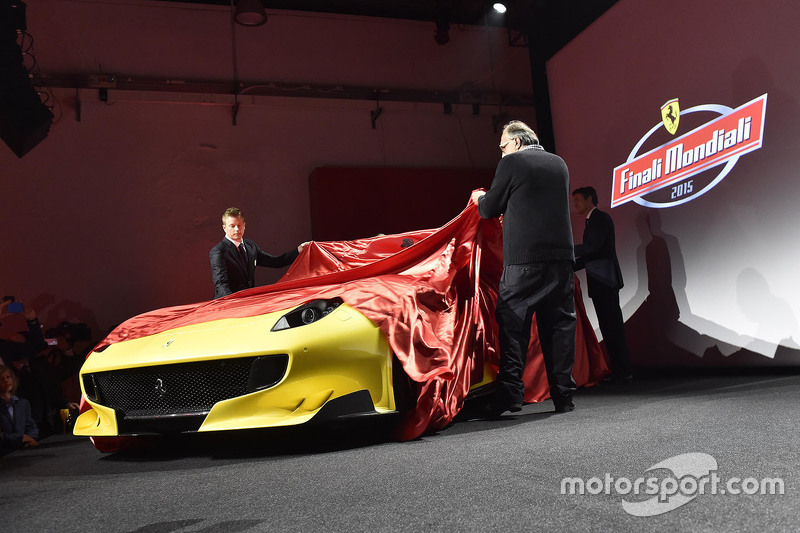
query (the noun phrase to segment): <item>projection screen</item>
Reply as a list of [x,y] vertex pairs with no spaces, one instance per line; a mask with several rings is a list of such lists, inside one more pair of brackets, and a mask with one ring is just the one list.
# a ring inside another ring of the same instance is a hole
[[[719,0],[677,0],[670,2],[620,1],[546,63],[557,152],[569,164],[572,187],[593,186],[599,193],[599,208],[610,213],[616,225],[617,249],[625,282],[620,299],[634,362],[644,366],[725,365],[797,365],[800,361],[800,294],[796,271],[800,269],[800,247],[796,237],[800,222],[800,102],[800,70],[795,57],[800,46],[800,3],[791,1],[735,2]],[[572,216],[576,242],[581,240],[582,217]]]

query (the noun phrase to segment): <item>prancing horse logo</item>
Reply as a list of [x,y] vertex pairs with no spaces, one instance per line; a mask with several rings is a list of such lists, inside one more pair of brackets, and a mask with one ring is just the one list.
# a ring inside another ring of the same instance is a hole
[[156,379],[155,390],[157,395],[159,399],[163,398],[166,392],[166,390],[164,386],[163,381],[160,377]]
[[665,127],[670,134],[674,135],[677,131],[680,119],[680,111],[679,100],[676,98],[665,103],[661,108],[662,120]]

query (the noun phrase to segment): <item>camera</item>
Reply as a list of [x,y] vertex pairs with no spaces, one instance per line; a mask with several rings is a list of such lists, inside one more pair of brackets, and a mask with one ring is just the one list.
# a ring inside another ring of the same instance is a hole
[[91,329],[84,323],[73,323],[66,321],[62,321],[54,328],[48,329],[45,333],[45,338],[50,338],[63,337],[69,344],[80,341],[89,341],[91,337]]

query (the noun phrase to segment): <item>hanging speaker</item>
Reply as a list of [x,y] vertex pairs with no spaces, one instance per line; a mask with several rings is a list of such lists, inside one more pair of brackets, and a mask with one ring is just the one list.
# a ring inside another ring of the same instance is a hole
[[24,2],[11,0],[0,0],[0,137],[18,157],[22,157],[46,137],[52,124],[53,114],[41,101],[37,92],[33,86],[23,63],[22,51],[17,41],[17,33],[26,29]]
[[[2,98],[0,105],[0,137],[20,159],[46,137],[52,123],[53,115],[50,111],[41,101],[38,94],[32,86],[7,91],[8,98]],[[7,89],[1,88],[0,92],[5,93]]]

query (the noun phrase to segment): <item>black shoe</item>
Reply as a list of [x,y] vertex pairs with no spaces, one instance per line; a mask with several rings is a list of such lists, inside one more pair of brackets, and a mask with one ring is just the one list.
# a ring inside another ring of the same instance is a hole
[[555,413],[562,413],[574,411],[576,405],[570,400],[563,403],[555,403]]
[[608,385],[631,385],[633,382],[633,375],[629,374],[624,376],[612,375],[607,376],[602,379],[602,383]]
[[612,385],[621,386],[633,385],[633,375],[630,374],[622,376],[614,376],[612,381]]
[[489,403],[483,407],[483,408],[480,412],[480,418],[492,420],[493,419],[499,419],[504,412],[519,412],[522,408],[522,403],[498,404]]

